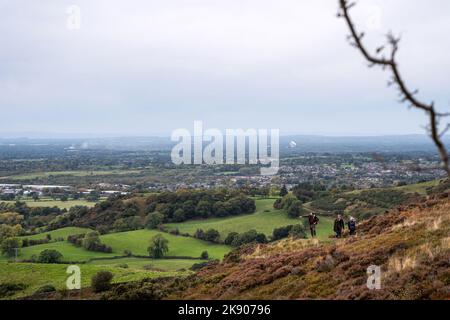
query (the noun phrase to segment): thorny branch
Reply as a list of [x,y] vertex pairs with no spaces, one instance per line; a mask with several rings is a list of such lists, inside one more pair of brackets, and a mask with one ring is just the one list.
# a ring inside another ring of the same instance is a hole
[[348,0],[339,0],[340,10],[338,13],[338,17],[344,18],[350,31],[348,38],[351,45],[357,48],[369,63],[369,67],[377,66],[381,66],[383,70],[387,69],[391,71],[392,75],[389,85],[396,85],[400,95],[402,103],[407,103],[412,107],[423,110],[429,116],[429,122],[427,129],[432,139],[438,150],[442,163],[442,167],[450,178],[449,156],[444,144],[441,139],[444,134],[450,129],[449,123],[443,131],[439,132],[439,123],[440,119],[450,115],[450,113],[442,113],[436,112],[433,101],[428,104],[423,102],[416,98],[417,90],[411,91],[406,85],[399,71],[396,55],[398,51],[400,38],[396,38],[390,32],[387,36],[387,44],[390,48],[390,52],[386,58],[382,53],[386,46],[382,46],[376,49],[376,54],[374,55],[367,50],[362,41],[365,33],[358,33],[348,11],[356,4],[353,2],[349,3]]

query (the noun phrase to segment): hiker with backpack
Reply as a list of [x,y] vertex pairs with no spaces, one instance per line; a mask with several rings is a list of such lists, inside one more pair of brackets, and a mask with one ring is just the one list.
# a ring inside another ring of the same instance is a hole
[[338,215],[334,222],[334,231],[336,234],[336,238],[341,238],[342,236],[343,231],[345,227],[344,220],[343,220],[341,215]]
[[347,224],[348,226],[349,231],[350,235],[355,235],[356,233],[356,220],[352,217],[351,216]]
[[312,239],[313,238],[316,237],[316,225],[318,224],[319,220],[319,219],[316,214],[317,213],[311,212],[309,213],[311,214],[301,217],[308,218],[309,225]]

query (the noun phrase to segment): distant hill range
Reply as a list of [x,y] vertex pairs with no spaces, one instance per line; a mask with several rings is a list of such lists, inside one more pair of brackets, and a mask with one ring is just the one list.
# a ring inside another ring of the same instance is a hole
[[[416,151],[435,152],[435,147],[431,140],[427,135],[366,136],[343,136],[339,137],[335,136],[299,135],[287,135],[280,137],[280,149],[283,154],[290,153],[317,152],[321,153],[326,152],[336,153],[347,152],[412,152]],[[177,143],[170,140],[170,137],[135,137],[67,138],[63,137],[59,138],[9,138],[4,135],[0,139],[0,146],[38,146],[47,145],[58,146],[77,149],[98,149],[139,150],[153,151],[160,150],[169,150]],[[446,145],[450,146],[450,137],[448,134],[444,139]]]

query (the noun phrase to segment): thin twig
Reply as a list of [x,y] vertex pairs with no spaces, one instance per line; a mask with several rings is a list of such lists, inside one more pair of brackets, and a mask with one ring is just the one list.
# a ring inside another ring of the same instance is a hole
[[[418,100],[415,96],[418,92],[418,90],[411,91],[407,86],[400,73],[396,59],[396,55],[398,51],[400,38],[396,38],[391,34],[387,34],[387,43],[391,50],[389,58],[384,57],[386,56],[379,57],[370,53],[363,44],[362,40],[365,33],[358,33],[348,11],[356,4],[354,2],[350,3],[346,0],[339,0],[340,10],[338,17],[344,18],[350,31],[349,41],[351,45],[357,48],[368,62],[370,67],[375,66],[380,66],[384,69],[389,69],[392,74],[392,78],[389,83],[389,85],[395,84],[400,94],[401,102],[406,102],[412,107],[423,110],[429,116],[429,133],[439,152],[442,163],[442,167],[450,178],[449,156],[444,144],[441,139],[443,135],[449,130],[448,125],[441,133],[439,130],[439,122],[440,118],[450,115],[449,113],[439,113],[435,111],[434,102],[428,104]],[[380,54],[386,46],[382,46],[376,49],[376,54]]]

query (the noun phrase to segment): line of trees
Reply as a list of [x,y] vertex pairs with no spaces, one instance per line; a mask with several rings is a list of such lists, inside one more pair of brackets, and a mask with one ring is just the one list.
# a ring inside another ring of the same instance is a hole
[[259,233],[255,230],[253,229],[243,233],[232,232],[228,234],[224,241],[225,244],[235,247],[239,247],[239,246],[251,243],[267,243],[268,241],[266,235],[262,233]]
[[82,247],[89,251],[101,252],[108,253],[112,253],[112,248],[101,242],[99,232],[93,231],[85,234],[69,235],[67,241],[75,245],[75,246]]
[[277,199],[274,203],[274,208],[279,210],[281,209],[285,210],[290,218],[297,218],[300,214],[302,210],[302,203],[295,195],[288,193],[290,194],[286,194],[284,197]]
[[182,222],[190,219],[233,216],[235,215],[253,213],[256,209],[255,201],[241,193],[234,191],[225,191],[221,189],[212,191],[201,190],[183,190],[175,192],[167,192],[153,195],[147,198],[147,213],[146,226],[150,228],[156,228],[157,225],[163,222]]

